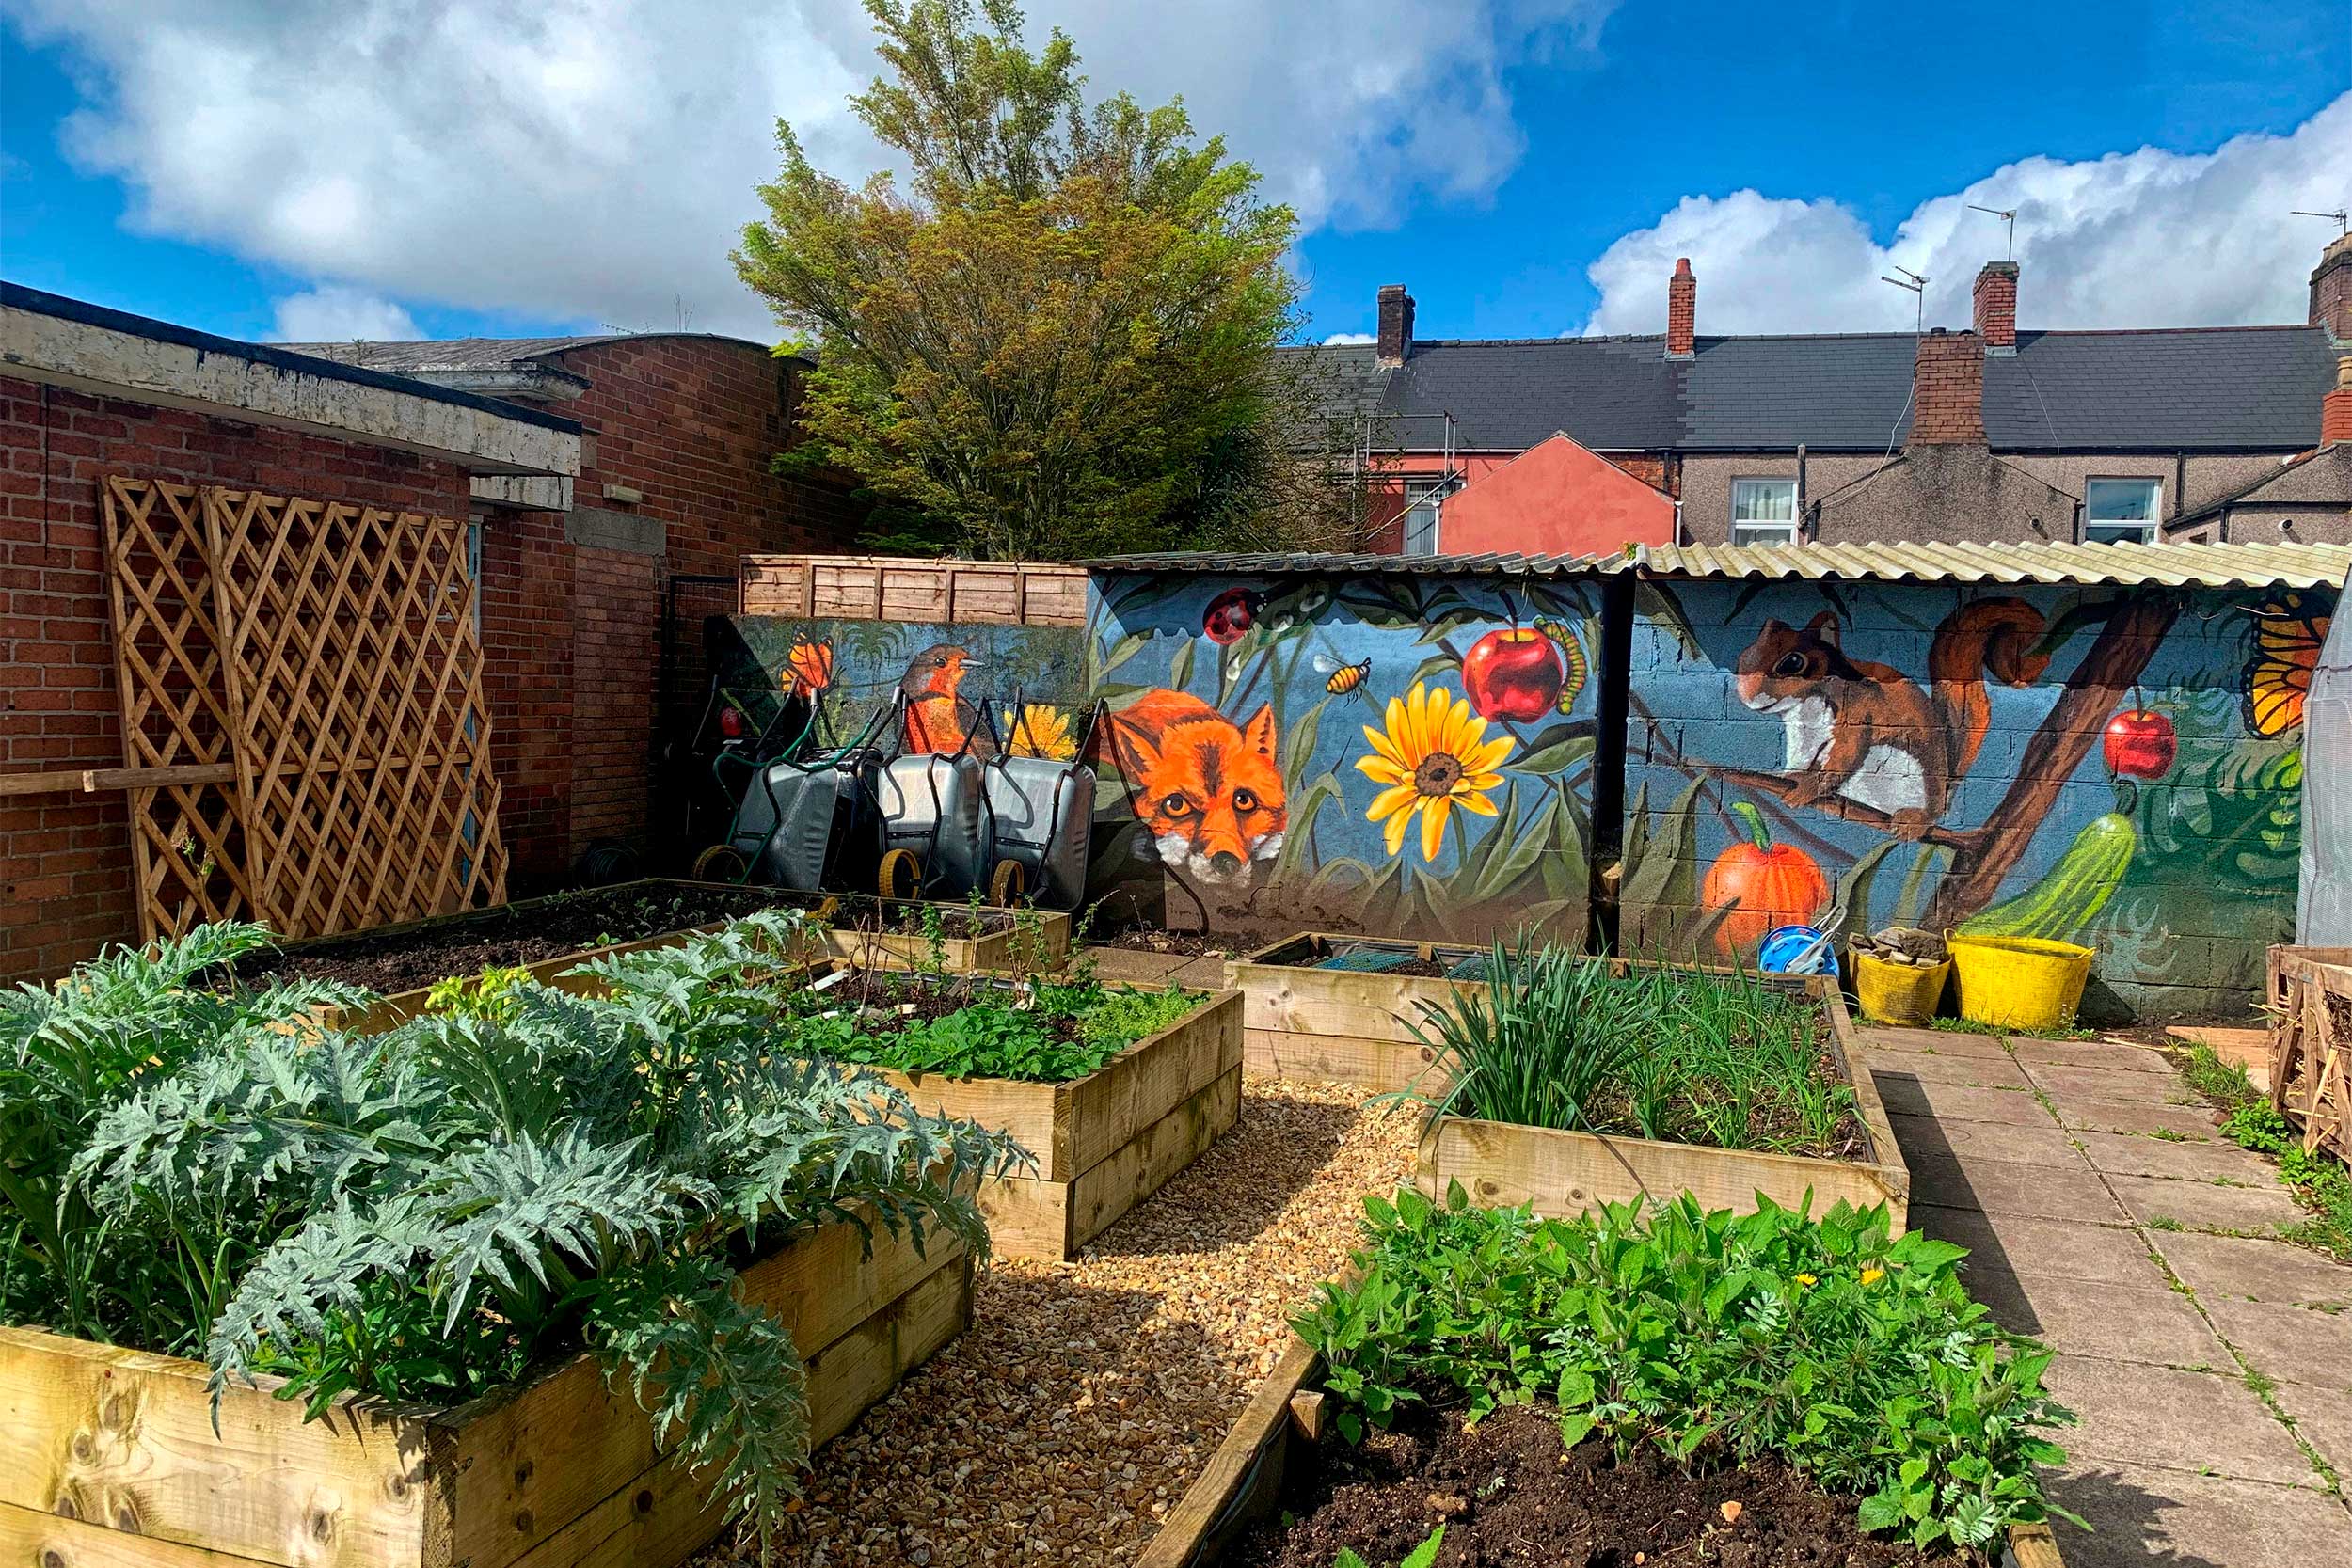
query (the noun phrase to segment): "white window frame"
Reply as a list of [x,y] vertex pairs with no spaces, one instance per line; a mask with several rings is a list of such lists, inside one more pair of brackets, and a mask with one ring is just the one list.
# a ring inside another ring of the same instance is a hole
[[[1416,496],[1408,480],[1406,488],[1407,505],[1400,515],[1400,554],[1408,557],[1426,557],[1442,553],[1439,540],[1442,518],[1442,503],[1447,492],[1442,481],[1429,484]],[[1425,509],[1428,520],[1425,537],[1416,540],[1415,515]]]
[[[1754,475],[1733,477],[1730,492],[1730,542],[1734,546],[1791,545],[1798,542],[1800,519],[1797,514],[1796,477],[1785,475]],[[1743,520],[1739,515],[1742,486],[1767,484],[1786,487],[1789,500],[1790,516],[1786,522]]]
[[[2084,543],[2100,544],[2126,542],[2153,543],[2159,539],[2164,510],[2163,479],[2153,476],[2112,475],[2088,477],[2084,499],[2082,537]],[[2099,519],[2093,515],[2091,496],[2101,484],[2128,484],[2142,487],[2151,494],[2150,516],[2146,519]]]

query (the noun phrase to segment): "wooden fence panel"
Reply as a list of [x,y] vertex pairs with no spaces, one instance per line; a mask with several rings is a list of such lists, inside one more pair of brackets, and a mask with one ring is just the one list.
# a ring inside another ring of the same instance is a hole
[[1042,626],[1084,626],[1088,575],[1083,568],[1061,564],[894,558],[746,555],[739,569],[742,614],[796,618],[869,620],[924,624],[972,623]]

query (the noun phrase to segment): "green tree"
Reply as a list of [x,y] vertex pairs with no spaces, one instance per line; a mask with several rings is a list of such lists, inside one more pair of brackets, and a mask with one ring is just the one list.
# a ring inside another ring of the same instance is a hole
[[1255,170],[1227,158],[1219,138],[1198,143],[1181,103],[1147,111],[1123,93],[1089,105],[1072,40],[1058,29],[1033,54],[1012,0],[867,0],[888,71],[850,103],[908,174],[905,186],[885,172],[854,188],[813,167],[789,126],[780,123],[781,174],[759,190],[768,216],[746,227],[734,262],[795,339],[818,353],[801,412],[808,441],[788,460],[844,467],[911,524],[898,542],[1004,560],[1242,541],[1258,513],[1277,449],[1263,432],[1284,420],[1284,381],[1271,352],[1294,328],[1296,288],[1281,261],[1296,229],[1289,208],[1259,201]]

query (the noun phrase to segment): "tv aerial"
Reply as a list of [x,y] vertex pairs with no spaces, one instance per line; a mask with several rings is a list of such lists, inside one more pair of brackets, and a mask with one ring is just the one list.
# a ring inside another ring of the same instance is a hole
[[1924,291],[1930,280],[1926,275],[1917,274],[1898,264],[1889,262],[1895,272],[1902,274],[1900,278],[1883,274],[1880,280],[1914,293],[1917,302],[1915,334],[1924,334]]

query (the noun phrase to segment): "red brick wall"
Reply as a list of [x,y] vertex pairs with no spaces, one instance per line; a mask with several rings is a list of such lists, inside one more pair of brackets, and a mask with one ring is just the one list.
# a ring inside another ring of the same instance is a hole
[[[446,515],[462,515],[469,491],[463,472],[401,452],[73,392],[0,376],[0,648],[8,674],[0,695],[0,770],[13,773],[122,765],[102,542],[100,479],[113,473],[352,499]],[[110,942],[137,937],[126,797],[119,791],[0,798],[0,976],[51,974]]]
[[[570,351],[554,363],[590,382],[588,391],[551,409],[581,422],[589,436],[575,503],[659,518],[667,530],[664,556],[564,546],[574,636],[569,729],[526,721],[510,730],[518,742],[506,752],[535,776],[563,770],[569,807],[546,824],[551,838],[532,841],[529,874],[560,873],[592,840],[615,837],[644,846],[656,827],[649,815],[663,584],[670,574],[735,575],[740,555],[751,552],[839,552],[851,550],[863,513],[850,501],[847,485],[777,478],[771,461],[788,444],[795,387],[791,367],[755,345],[720,339],[668,336],[621,340]],[[640,502],[607,498],[608,483],[643,492]],[[700,639],[699,624],[679,628],[689,641]],[[563,518],[555,517],[554,539],[563,543]]]
[[1919,338],[1915,369],[1915,398],[1910,442],[1918,446],[1954,444],[1982,446],[1986,440],[1982,420],[1983,342],[1974,332],[1948,333],[1939,330]]

